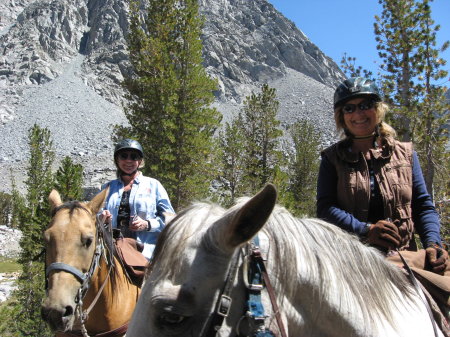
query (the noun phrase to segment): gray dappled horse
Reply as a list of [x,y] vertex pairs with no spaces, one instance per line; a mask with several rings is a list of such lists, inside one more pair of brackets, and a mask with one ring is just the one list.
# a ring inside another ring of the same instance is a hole
[[[155,253],[153,264],[129,326],[127,337],[162,337],[189,336],[193,337],[234,336],[258,336],[245,316],[246,295],[245,278],[242,274],[245,266],[248,242],[257,234],[271,284],[274,288],[281,318],[289,337],[337,336],[419,337],[434,336],[431,322],[424,305],[400,269],[386,262],[379,252],[362,244],[357,238],[328,223],[315,219],[296,219],[285,209],[276,205],[276,189],[269,185],[253,198],[240,201],[228,211],[211,203],[197,203],[179,213],[166,227],[160,236]],[[228,315],[223,320],[216,334],[213,326],[219,294],[223,291],[229,270],[237,256],[238,273],[232,278],[230,292],[231,304]],[[280,336],[279,326],[266,291],[262,291],[262,302],[264,306],[264,328]]]

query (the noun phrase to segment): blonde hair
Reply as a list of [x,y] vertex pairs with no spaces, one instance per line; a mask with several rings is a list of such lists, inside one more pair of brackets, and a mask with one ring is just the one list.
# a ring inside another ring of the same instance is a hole
[[[377,123],[379,126],[379,131],[378,129],[379,135],[383,138],[389,137],[396,138],[396,133],[395,129],[385,122],[384,123],[385,114],[389,111],[389,107],[387,103],[379,101],[381,102],[375,102],[376,115],[377,119]],[[334,109],[334,116],[335,120],[336,128],[338,132],[343,139],[350,137],[349,133],[350,132],[346,131],[345,123],[342,111],[342,104]]]

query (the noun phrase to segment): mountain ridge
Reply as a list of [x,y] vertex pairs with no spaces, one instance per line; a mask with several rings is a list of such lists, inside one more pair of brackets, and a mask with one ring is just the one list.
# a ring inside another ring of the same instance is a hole
[[[127,124],[122,107],[123,92],[120,83],[131,71],[125,41],[128,25],[128,9],[125,2],[118,0],[38,0],[10,0],[0,6],[1,13],[6,13],[0,24],[0,45],[4,53],[0,57],[0,87],[4,93],[0,98],[0,118],[2,131],[0,137],[0,180],[3,190],[9,190],[11,173],[23,185],[23,169],[27,152],[27,131],[35,122],[50,129],[58,159],[69,154],[85,166],[85,183],[87,187],[97,186],[113,174],[111,130],[115,123]],[[204,45],[204,65],[209,75],[217,79],[219,84],[214,105],[224,114],[224,121],[230,120],[241,107],[245,97],[265,83],[276,88],[280,104],[279,118],[285,128],[301,118],[313,122],[329,142],[335,138],[331,109],[333,88],[344,76],[339,67],[266,0],[241,1],[237,0],[200,0],[200,12],[205,18],[202,38]]]

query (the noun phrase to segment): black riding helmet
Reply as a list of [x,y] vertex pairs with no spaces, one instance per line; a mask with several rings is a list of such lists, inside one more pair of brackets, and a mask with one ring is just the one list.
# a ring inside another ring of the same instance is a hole
[[381,101],[381,94],[377,86],[372,80],[360,77],[353,77],[342,82],[336,89],[334,95],[334,107],[335,109],[339,106],[344,104],[347,101],[354,98],[364,96],[371,96],[376,101]]
[[123,139],[116,144],[114,152],[114,157],[115,159],[119,151],[126,150],[133,150],[137,151],[140,155],[141,159],[144,156],[142,147],[140,143],[138,141],[130,139]]

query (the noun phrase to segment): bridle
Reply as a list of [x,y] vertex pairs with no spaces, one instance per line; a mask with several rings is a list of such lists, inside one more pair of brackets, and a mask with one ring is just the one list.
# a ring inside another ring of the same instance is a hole
[[[111,262],[105,279],[96,296],[88,308],[83,311],[83,300],[89,288],[92,278],[98,267],[102,255],[105,250],[103,236],[104,222],[97,217],[95,224],[97,233],[96,238],[96,246],[88,272],[84,273],[75,267],[62,262],[55,262],[46,267],[45,276],[46,274],[46,291],[48,288],[48,278],[50,273],[63,271],[73,275],[80,283],[80,287],[77,292],[75,299],[76,306],[75,311],[79,316],[81,323],[81,330],[83,337],[89,337],[89,336],[85,327],[85,322],[87,321],[88,315],[95,305],[105,286],[111,273],[113,266]],[[85,208],[82,209],[89,213]],[[114,254],[111,251],[110,254]]]
[[[258,301],[261,291],[266,288],[270,298],[274,314],[282,337],[287,337],[285,328],[281,318],[274,291],[270,282],[260,250],[258,238],[256,236],[253,241],[247,244],[248,254],[244,256],[243,249],[238,249],[234,254],[228,269],[226,280],[217,300],[214,311],[208,318],[209,323],[205,324],[199,336],[204,337],[215,337],[220,329],[230,310],[232,302],[231,293],[233,286],[239,267],[240,258],[242,257],[244,262],[243,266],[244,278],[244,282],[252,302]],[[262,308],[262,316],[254,313],[251,309],[247,308],[247,312],[240,319],[236,329],[238,336],[242,336],[240,333],[240,326],[243,319],[250,319],[254,324],[251,325],[251,336],[260,337],[264,337],[275,336],[275,334],[266,328],[264,323],[265,319]],[[247,271],[252,267],[257,270],[251,280],[248,278]],[[261,308],[263,303],[259,303]]]

